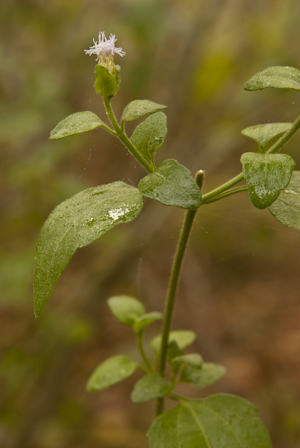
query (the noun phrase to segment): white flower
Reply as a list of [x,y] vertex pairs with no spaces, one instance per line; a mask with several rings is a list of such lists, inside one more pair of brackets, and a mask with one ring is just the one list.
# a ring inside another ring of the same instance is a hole
[[115,35],[110,35],[109,39],[107,39],[104,32],[99,32],[99,43],[93,39],[94,45],[88,50],[84,50],[86,54],[90,55],[95,54],[97,55],[97,59],[100,65],[106,65],[110,62],[113,62],[115,53],[119,54],[122,58],[126,53],[119,47],[115,47],[116,40]]

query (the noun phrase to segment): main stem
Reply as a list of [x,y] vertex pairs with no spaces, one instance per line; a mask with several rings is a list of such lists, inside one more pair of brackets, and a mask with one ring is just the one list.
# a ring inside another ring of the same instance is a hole
[[[171,326],[174,305],[181,268],[190,233],[197,210],[187,210],[180,237],[178,243],[171,274],[165,310],[165,314],[162,333],[162,337],[160,354],[159,365],[159,373],[162,377],[164,376],[167,352],[169,334]],[[161,414],[163,410],[164,399],[162,398],[157,400],[157,415]]]

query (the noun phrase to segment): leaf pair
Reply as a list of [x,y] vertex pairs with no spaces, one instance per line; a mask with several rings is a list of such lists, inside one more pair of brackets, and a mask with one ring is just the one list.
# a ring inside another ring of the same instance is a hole
[[[118,355],[107,360],[100,364],[95,370],[88,381],[87,390],[91,392],[101,390],[117,383],[127,378],[133,374],[138,367],[138,364],[126,356]],[[142,377],[135,385],[131,395],[132,402],[139,403],[144,402],[163,397],[169,394],[175,386],[157,374],[147,374]]]
[[[242,155],[241,161],[243,166],[243,172],[249,187],[249,192],[252,203],[258,208],[262,209],[268,207],[273,216],[281,222],[288,226],[299,228],[300,217],[299,208],[299,176],[297,172],[292,174],[293,169],[295,164],[292,158],[287,155],[275,154],[259,154],[247,153]],[[244,88],[251,91],[269,88],[300,90],[300,72],[297,68],[290,67],[273,66],[266,69],[253,76],[246,84]],[[267,143],[273,138],[291,129],[292,123],[275,123],[273,124],[261,125],[249,127],[242,131],[243,134],[255,140],[259,145],[259,150],[262,151]]]
[[[50,132],[50,139],[58,139],[73,135],[91,131],[101,126],[106,127],[105,123],[95,114],[89,111],[85,111],[72,114],[67,117],[58,123],[56,127]],[[153,114],[158,110],[164,109],[168,106],[161,105],[148,100],[135,100],[128,104],[124,110],[122,117],[122,122],[127,121],[132,121],[147,114]],[[160,125],[161,132],[166,132],[165,125],[166,121]],[[108,71],[103,67],[97,65],[96,70],[99,71]],[[150,138],[149,146],[153,147],[156,141],[154,137],[154,143]],[[151,135],[151,126],[149,132]],[[145,142],[143,146],[147,146]],[[147,151],[145,148],[145,152],[147,155]],[[112,75],[107,74],[111,77]],[[97,85],[97,78],[96,83]]]
[[158,312],[153,312],[147,313],[143,304],[136,299],[128,296],[112,296],[108,301],[108,305],[110,309],[114,315],[120,322],[133,328],[136,333],[142,332],[148,326],[155,321],[162,319],[163,315]]

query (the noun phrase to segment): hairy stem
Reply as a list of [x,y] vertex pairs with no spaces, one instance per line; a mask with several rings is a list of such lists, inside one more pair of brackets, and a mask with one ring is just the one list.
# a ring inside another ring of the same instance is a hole
[[123,127],[121,128],[118,123],[116,119],[109,100],[107,98],[103,98],[107,114],[116,132],[116,134],[129,151],[140,163],[146,170],[150,173],[154,171],[154,169],[142,156],[137,150],[130,140],[127,136],[125,132]]
[[115,135],[117,135],[116,131],[115,131],[105,124],[103,122],[101,125],[102,129],[103,128],[113,135],[117,136]]
[[[171,274],[165,310],[165,315],[163,325],[161,346],[159,364],[159,373],[162,377],[164,376],[168,342],[169,334],[171,326],[174,305],[181,268],[187,244],[197,210],[187,210],[180,237],[178,243]],[[157,400],[157,415],[161,414],[163,410],[164,399],[162,398]]]

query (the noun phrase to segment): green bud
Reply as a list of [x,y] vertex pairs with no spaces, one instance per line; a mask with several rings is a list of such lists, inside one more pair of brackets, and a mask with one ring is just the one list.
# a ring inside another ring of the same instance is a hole
[[110,66],[114,74],[110,73],[108,69],[102,65],[96,65],[95,70],[96,78],[94,86],[95,87],[95,91],[99,94],[104,98],[111,99],[117,92],[119,88],[120,80],[120,66],[114,64]]

